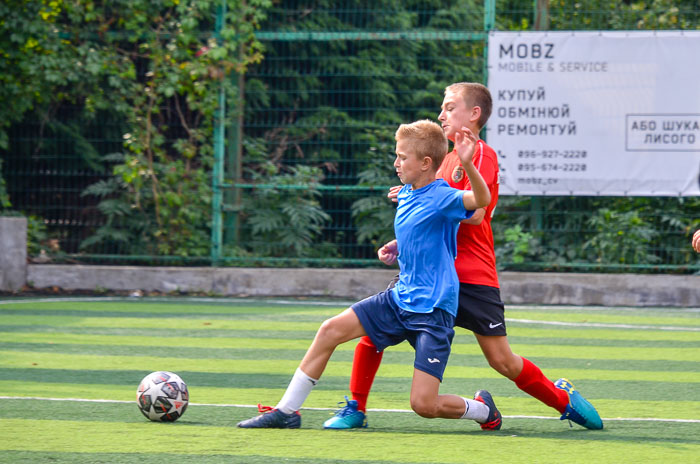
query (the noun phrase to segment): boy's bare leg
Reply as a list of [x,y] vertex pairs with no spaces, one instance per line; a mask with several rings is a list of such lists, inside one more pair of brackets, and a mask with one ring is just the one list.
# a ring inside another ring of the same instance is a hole
[[333,352],[338,345],[355,338],[363,336],[365,332],[357,317],[352,309],[348,309],[337,316],[325,321],[318,330],[316,336],[291,380],[282,398],[275,408],[259,407],[261,415],[248,420],[239,422],[237,427],[246,428],[299,428],[301,424],[301,417],[298,412],[302,405],[321,376]]
[[475,336],[485,357],[492,368],[510,380],[514,380],[519,375],[523,368],[523,361],[521,357],[513,353],[506,336],[486,336],[474,333]]
[[326,367],[328,361],[337,346],[342,343],[365,334],[364,330],[353,310],[347,309],[339,315],[325,321],[318,330],[314,340],[308,350],[276,408],[288,414],[299,410],[313,388],[317,383]]
[[317,379],[321,376],[332,354],[337,346],[350,340],[366,335],[364,329],[354,311],[350,307],[338,315],[325,321],[318,330],[314,340],[309,348],[300,364],[299,368],[310,377]]
[[486,336],[475,334],[477,340],[490,366],[502,375],[513,381],[518,388],[563,414],[569,404],[569,397],[566,391],[556,387],[555,383],[545,377],[540,368],[528,360],[512,352],[506,336]]
[[421,416],[426,418],[473,419],[480,423],[485,423],[489,417],[490,411],[489,407],[484,403],[471,399],[464,398],[456,395],[442,395],[438,393],[440,385],[439,379],[418,369],[414,369],[414,373],[410,400],[412,409]]

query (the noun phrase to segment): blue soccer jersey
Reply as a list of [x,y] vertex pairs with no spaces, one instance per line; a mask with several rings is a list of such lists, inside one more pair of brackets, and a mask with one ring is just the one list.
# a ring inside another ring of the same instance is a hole
[[405,185],[398,193],[398,206],[394,223],[395,235],[398,247],[398,259],[400,267],[399,279],[392,291],[395,302],[401,309],[419,313],[432,312],[434,308],[440,308],[456,316],[458,304],[459,283],[454,264],[456,253],[456,238],[460,220],[467,219],[473,215],[473,211],[467,211],[463,204],[464,191],[451,188],[444,180],[439,179],[419,189],[412,190],[410,185]]

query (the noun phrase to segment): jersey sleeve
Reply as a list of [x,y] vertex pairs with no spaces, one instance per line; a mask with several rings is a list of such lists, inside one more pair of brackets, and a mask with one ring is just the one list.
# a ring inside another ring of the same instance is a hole
[[440,189],[437,202],[438,208],[442,215],[451,220],[459,221],[460,220],[469,219],[474,213],[474,211],[465,209],[463,199],[464,191],[450,187],[446,185]]
[[[482,155],[477,166],[476,165],[477,169],[481,175],[490,191],[493,185],[497,183],[497,176],[498,168],[496,160],[491,156]],[[471,185],[468,178],[466,179],[464,190],[471,190]]]

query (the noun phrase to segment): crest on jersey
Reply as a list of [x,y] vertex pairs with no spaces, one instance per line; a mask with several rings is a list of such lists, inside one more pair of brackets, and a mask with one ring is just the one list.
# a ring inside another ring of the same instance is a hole
[[459,166],[456,166],[452,173],[451,177],[453,182],[457,183],[463,180],[465,175],[465,173],[464,169],[461,165],[457,165]]

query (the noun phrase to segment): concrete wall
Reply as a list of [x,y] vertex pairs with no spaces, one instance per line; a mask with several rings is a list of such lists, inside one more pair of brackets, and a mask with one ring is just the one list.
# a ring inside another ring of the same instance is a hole
[[[53,265],[34,265],[29,265],[27,276],[29,284],[36,288],[57,287],[69,290],[93,290],[100,289],[125,291],[200,292],[230,296],[297,296],[342,298],[354,301],[383,290],[397,272],[391,269],[319,269],[201,268]],[[616,274],[537,273],[504,272],[500,274],[502,297],[507,304],[557,304],[623,306],[669,306],[700,307],[700,276]]]
[[[178,292],[198,292],[226,296],[269,296],[341,298],[355,301],[383,290],[396,273],[395,269],[239,268],[192,268],[27,264],[27,222],[25,218],[0,217],[0,291],[16,292],[26,284],[38,289],[56,287],[68,290],[156,291],[165,293]],[[665,275],[502,272],[500,276],[502,299],[509,304],[559,304],[572,305],[700,307],[700,275]]]
[[0,217],[0,291],[16,291],[20,289],[25,285],[27,276],[27,222],[26,218],[20,217]]

